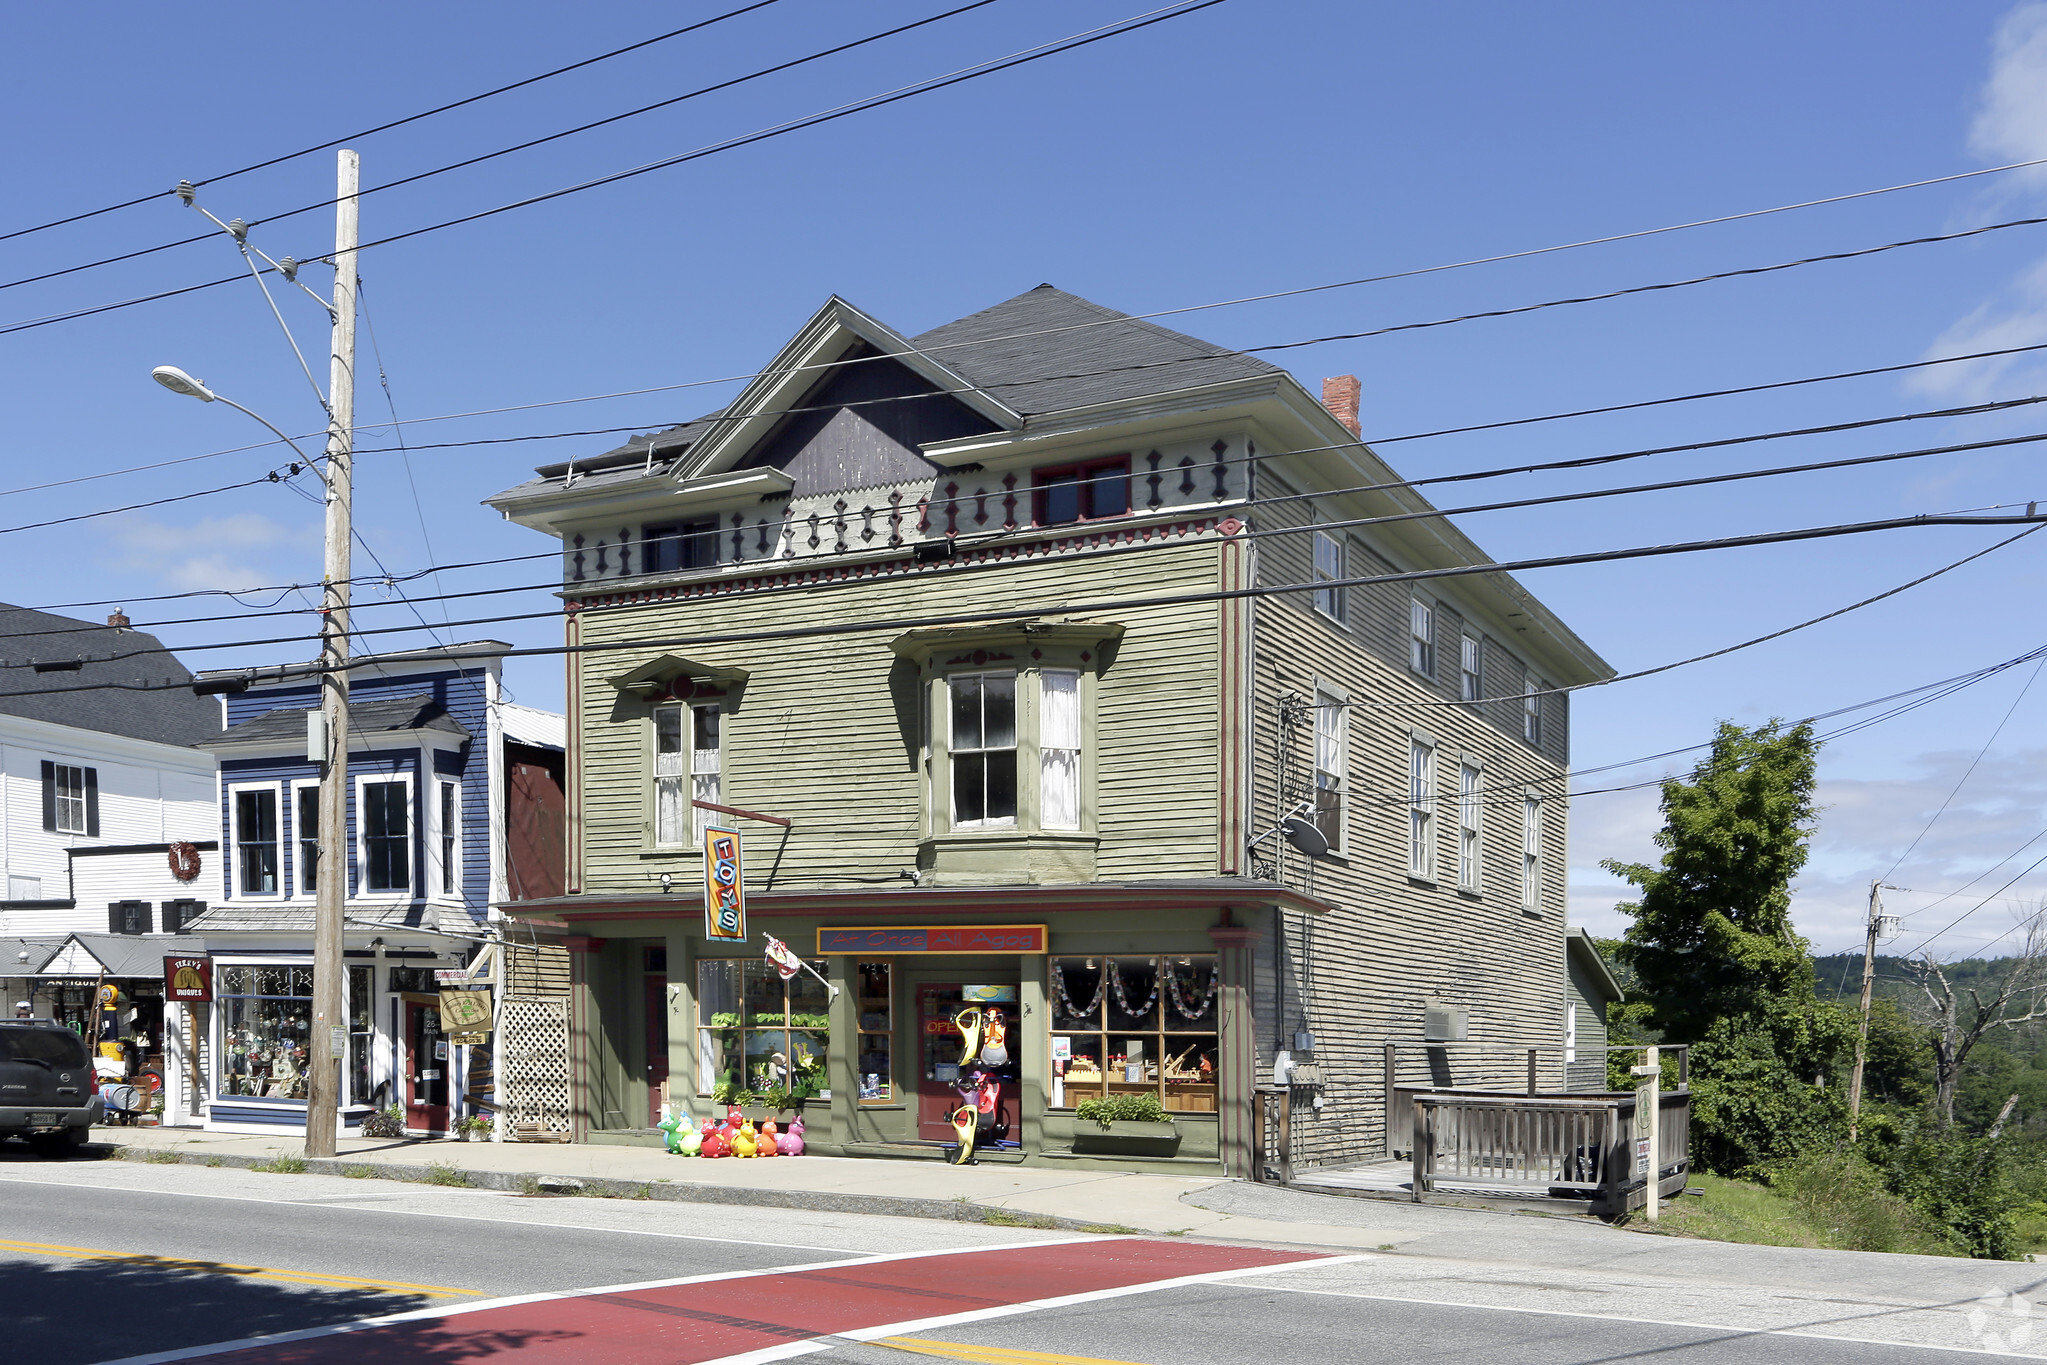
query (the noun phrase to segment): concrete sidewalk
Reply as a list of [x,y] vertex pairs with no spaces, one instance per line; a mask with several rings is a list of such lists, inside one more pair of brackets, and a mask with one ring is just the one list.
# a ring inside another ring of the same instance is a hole
[[[773,1159],[687,1159],[647,1146],[340,1139],[336,1160],[307,1162],[305,1169],[330,1174],[366,1167],[383,1178],[467,1183],[477,1187],[532,1192],[565,1181],[581,1182],[578,1192],[690,1202],[797,1208],[1086,1230],[1186,1235],[1218,1240],[1347,1248],[1385,1248],[1423,1234],[1398,1228],[1260,1217],[1255,1211],[1202,1208],[1182,1197],[1241,1182],[1104,1171],[1072,1171],[1012,1165],[954,1166],[934,1161],[805,1156]],[[94,1146],[115,1148],[123,1157],[251,1167],[303,1153],[296,1137],[207,1133],[196,1129],[106,1126],[93,1129]]]

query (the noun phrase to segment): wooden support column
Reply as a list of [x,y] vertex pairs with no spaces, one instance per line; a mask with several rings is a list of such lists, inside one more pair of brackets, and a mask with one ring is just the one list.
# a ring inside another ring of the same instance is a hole
[[603,949],[606,940],[580,934],[569,935],[565,944],[570,956],[569,1087],[571,1142],[587,1142],[591,1126],[590,1098],[591,1092],[589,1032],[596,1015],[597,1002],[593,998],[590,957]]
[[1226,908],[1221,923],[1208,931],[1218,951],[1219,1055],[1217,1097],[1220,1154],[1226,1174],[1242,1178],[1255,1177],[1252,1128],[1260,1120],[1253,1108],[1257,1066],[1252,997],[1252,949],[1261,931],[1235,924]]

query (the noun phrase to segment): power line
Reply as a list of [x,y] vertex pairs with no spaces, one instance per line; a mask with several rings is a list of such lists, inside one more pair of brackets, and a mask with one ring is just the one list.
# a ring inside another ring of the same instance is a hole
[[[361,244],[360,250],[385,245],[583,192],[892,104],[1138,30],[1220,4],[1225,0],[1181,0],[1176,4],[1074,36],[899,89],[621,171]],[[239,280],[239,275],[1,326],[0,335],[52,325],[206,289]],[[325,254],[306,258],[325,262]]]
[[1886,881],[1917,847],[1959,793],[2003,730],[2039,676],[2042,666],[2047,666],[2047,659],[2043,659],[2041,664],[2037,665],[1981,748],[1937,809],[1929,818],[1918,834],[1878,880]]
[[[673,39],[768,6],[779,0],[755,0],[755,3],[644,40],[420,112],[374,126],[286,154],[276,156],[194,182],[197,186],[211,185],[441,114]],[[24,228],[0,233],[1,242],[138,206],[169,195],[174,191],[157,191],[142,196]]]
[[[432,178],[733,87],[847,51],[992,4],[998,0],[973,0],[967,5],[676,96],[624,112],[364,189],[358,198]],[[211,232],[189,237],[11,281],[0,282],[1,290],[45,281],[213,239]],[[336,202],[331,198],[250,221],[249,227],[263,226],[331,206]]]
[[[1984,441],[1926,448],[1763,469],[1699,476],[1653,483],[1583,491],[1457,507],[1439,508],[1337,520],[1322,520],[1299,526],[1286,526],[1249,529],[1241,534],[1240,539],[1250,541],[1284,535],[1302,535],[1310,532],[1357,528],[1426,519],[1440,519],[1491,511],[1524,509],[1530,507],[1643,493],[1665,491],[1766,477],[1774,477],[1800,473],[1829,471],[1843,468],[2046,441],[2047,433],[2001,438]],[[1472,475],[1436,476],[1434,480],[1408,481],[1390,485],[1366,485],[1311,494],[1285,494],[1237,500],[1227,505],[1234,510],[1247,510],[1254,507],[1377,491],[1390,487],[1409,487],[1417,483],[1476,477]],[[404,575],[406,581],[440,573],[454,567],[476,567],[544,558],[555,558],[564,552],[558,549],[494,560],[476,561],[460,566],[434,566]],[[1177,543],[1169,541],[1140,541],[1121,545],[1102,547],[1090,551],[1093,555],[1103,557],[1146,552],[1169,547]],[[1611,462],[1617,459],[1700,448],[1696,446],[1666,447],[1625,455],[1607,456],[1560,462],[1562,467]],[[547,612],[483,618],[448,625],[491,624],[550,616],[557,613]],[[228,616],[192,618],[184,621],[142,622],[144,628],[173,624],[192,624],[210,620],[248,620],[250,612]],[[1015,534],[1049,529],[1033,526],[1016,528],[1015,532],[1000,532],[969,543],[979,547]],[[485,595],[492,593],[559,587],[559,580],[513,588],[492,589],[464,595]],[[708,530],[683,535],[678,532],[677,539],[715,537],[723,533],[718,530]],[[368,583],[396,583],[397,577],[384,570],[379,577],[359,580]],[[1802,435],[1817,431],[1833,431],[1841,428],[1832,427],[1782,433],[1777,435]],[[2000,407],[2047,401],[2046,397],[1995,405]],[[415,599],[421,601],[445,601],[450,594],[438,594]],[[301,608],[288,612],[258,611],[258,616],[297,614]],[[1860,425],[1873,425],[1906,418],[1872,419]],[[1727,445],[1765,438],[1760,437],[1731,438]],[[127,598],[125,604],[151,599]],[[55,634],[64,632],[26,632],[30,635],[41,633]],[[601,579],[595,590],[602,591]],[[102,605],[97,603],[64,605]],[[1526,472],[1518,468],[1510,472]],[[378,561],[380,572],[384,566]],[[1699,445],[1723,444],[1716,442]],[[1276,452],[1282,454],[1300,452]]]
[[[2032,525],[2047,523],[2047,514],[1997,515],[1932,514],[1528,559],[1452,566],[1317,581],[1078,602],[1062,601],[1055,608],[1063,613],[1148,609],[1312,593],[1332,589],[1415,582],[1790,543],[1885,531],[1939,526]],[[573,646],[517,648],[485,655],[445,650],[447,659],[579,654],[627,649],[827,637],[886,629],[906,629],[1030,619],[1044,614],[1048,607],[1004,608],[931,616],[830,622],[806,626],[652,639],[645,638]],[[306,641],[306,635],[273,639],[178,646],[187,652]],[[416,627],[386,627],[348,631],[349,638],[408,633]],[[533,617],[500,617],[455,623],[470,625]]]

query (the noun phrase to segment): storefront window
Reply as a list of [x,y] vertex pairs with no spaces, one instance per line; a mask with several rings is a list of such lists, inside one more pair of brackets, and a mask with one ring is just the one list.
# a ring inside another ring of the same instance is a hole
[[1214,956],[1174,955],[1162,957],[1067,957],[1051,959],[1051,1108],[1071,1108],[1081,1100],[1122,1093],[1147,1092],[1158,1095],[1167,1110],[1213,1112],[1216,1108],[1218,966]]
[[856,972],[857,990],[859,1099],[864,1102],[892,1101],[895,1097],[891,1070],[892,1018],[892,981],[891,964],[884,962],[859,963]]
[[[829,1029],[828,994],[822,981],[803,971],[785,983],[774,967],[759,959],[701,961],[698,965],[699,1050],[697,1080],[700,1091],[723,1103],[735,1102],[742,1092],[758,1096],[786,1090],[790,1101],[829,1095],[825,1064]],[[823,962],[810,964],[822,974]]]
[[347,1011],[349,1024],[348,1058],[349,1080],[347,1100],[357,1104],[369,1103],[371,1096],[371,1065],[374,995],[373,991],[374,969],[368,966],[349,966]]
[[305,1099],[305,1074],[311,1025],[313,973],[308,966],[225,966],[220,969],[216,1008],[221,1020],[221,1065],[217,1083],[220,1095],[299,1100]]

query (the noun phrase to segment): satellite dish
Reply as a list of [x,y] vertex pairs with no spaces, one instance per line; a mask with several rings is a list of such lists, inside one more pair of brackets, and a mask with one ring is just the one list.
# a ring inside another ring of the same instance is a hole
[[1281,827],[1283,836],[1289,844],[1310,857],[1321,857],[1329,852],[1329,841],[1314,824],[1302,818],[1294,817],[1283,821]]

